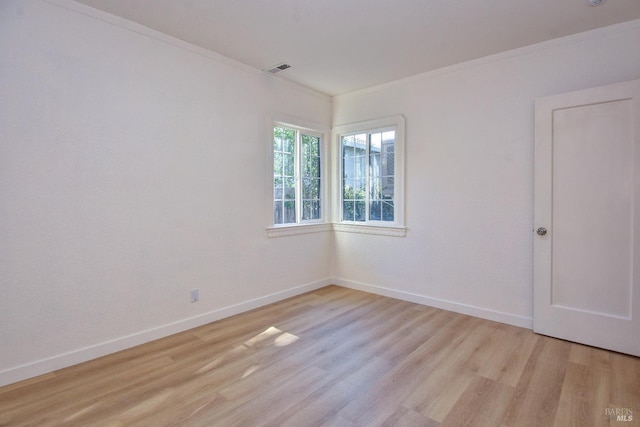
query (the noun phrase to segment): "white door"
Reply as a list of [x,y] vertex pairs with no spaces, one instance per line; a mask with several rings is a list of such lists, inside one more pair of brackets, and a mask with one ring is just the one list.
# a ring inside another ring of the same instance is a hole
[[536,99],[534,234],[534,331],[542,334],[640,356],[640,80],[616,84]]

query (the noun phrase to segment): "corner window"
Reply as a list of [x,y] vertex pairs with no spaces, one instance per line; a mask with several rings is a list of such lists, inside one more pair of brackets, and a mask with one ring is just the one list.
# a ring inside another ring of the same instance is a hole
[[323,222],[323,178],[322,133],[316,132],[281,123],[275,123],[273,127],[273,213],[272,219],[274,227],[318,223]]
[[342,214],[342,221],[355,221],[360,222],[375,221],[394,222],[394,195],[395,191],[394,180],[394,163],[395,129],[391,129],[341,136],[342,160],[342,201],[343,205]]
[[[404,119],[401,115],[387,118],[341,126],[334,128],[334,139],[339,156],[337,160],[338,170],[338,205],[334,212],[336,219],[336,229],[340,231],[352,231],[376,234],[404,235],[403,171],[404,167]],[[379,227],[377,231],[369,227]]]

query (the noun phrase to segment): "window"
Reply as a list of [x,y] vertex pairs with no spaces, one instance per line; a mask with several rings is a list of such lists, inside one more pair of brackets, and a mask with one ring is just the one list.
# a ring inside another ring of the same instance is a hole
[[388,118],[341,126],[334,129],[334,139],[339,157],[337,161],[338,179],[335,215],[337,220],[336,229],[340,231],[351,231],[376,234],[404,235],[403,173],[404,159],[404,119],[401,115]]
[[321,134],[278,123],[273,128],[273,225],[278,226],[322,222],[322,182],[321,163],[322,159]]
[[394,158],[395,130],[388,130],[354,134],[341,137],[343,178],[342,182],[343,201],[342,221],[394,221]]

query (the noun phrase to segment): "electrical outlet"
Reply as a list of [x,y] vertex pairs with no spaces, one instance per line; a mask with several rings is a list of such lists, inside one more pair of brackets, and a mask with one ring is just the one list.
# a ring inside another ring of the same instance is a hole
[[191,303],[199,302],[199,289],[193,289],[190,291]]

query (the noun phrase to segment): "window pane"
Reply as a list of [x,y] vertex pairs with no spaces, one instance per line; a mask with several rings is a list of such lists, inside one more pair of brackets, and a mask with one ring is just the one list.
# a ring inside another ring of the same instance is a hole
[[369,163],[369,165],[371,177],[378,177],[380,176],[382,171],[381,168],[382,168],[381,161],[381,156],[379,152],[370,152]]
[[295,201],[285,201],[284,204],[284,223],[294,223],[296,222]]
[[355,204],[355,221],[366,221],[366,202],[362,201],[357,201],[353,204]]
[[316,178],[320,177],[320,158],[318,157],[303,158],[303,176]]
[[283,161],[284,165],[283,170],[283,174],[286,176],[294,176],[295,170],[295,164],[294,155],[292,154],[284,154],[283,157]]
[[370,192],[369,196],[371,200],[378,200],[382,198],[382,183],[380,179],[372,179],[370,182]]
[[364,176],[365,171],[364,168],[366,164],[364,157],[366,153],[366,134],[362,134],[358,135],[353,135],[342,137],[343,165],[343,175],[349,177]]
[[343,160],[342,165],[343,177],[342,175],[343,182],[350,182],[352,186],[352,181],[354,177],[353,174],[353,157],[344,157]]
[[284,128],[285,132],[284,133],[283,147],[283,151],[287,153],[293,153],[295,148],[295,137],[296,131],[292,129]]
[[382,210],[381,203],[383,202],[377,201],[372,201],[370,204],[370,220],[378,221],[382,219],[381,208]]
[[384,176],[394,176],[394,158],[395,136],[395,131],[389,131],[382,134],[382,151],[381,149],[382,156],[381,160],[382,174]]
[[365,200],[366,198],[366,183],[364,179],[359,179],[354,181],[354,190],[355,190],[353,198],[357,200]]
[[303,181],[303,193],[302,195],[303,199],[319,199],[320,191],[320,179],[313,179],[305,178]]
[[352,136],[348,136],[342,137],[342,144],[343,158],[350,155],[352,156],[353,155],[354,145],[354,137],[351,135]]
[[320,150],[319,152],[320,139],[319,137],[302,134],[301,137],[303,148],[303,152],[305,156],[319,156]]
[[357,154],[353,157],[353,166],[354,164],[353,174],[354,178],[362,178],[366,177],[366,158],[363,152],[356,151]]
[[344,202],[343,200],[343,221],[354,221],[355,217],[355,209],[354,202],[350,200],[349,201],[345,200]]
[[353,183],[351,182],[345,182],[343,189],[343,200],[347,201],[348,200],[353,200],[354,196],[354,192]]
[[283,142],[284,134],[284,128],[280,127],[274,127],[274,152],[277,152],[282,151]]
[[320,205],[319,201],[315,200],[303,200],[303,220],[311,220],[320,219]]
[[283,206],[282,202],[276,201],[274,203],[274,224],[282,224],[283,222]]
[[287,199],[295,199],[295,179],[292,177],[288,177],[284,179],[284,198]]
[[353,159],[354,155],[353,136],[342,137],[342,148],[343,156],[342,161],[343,165],[343,178],[348,178],[353,176]]
[[394,202],[392,201],[383,201],[382,204],[382,220],[385,221],[393,221],[394,219]]
[[275,154],[274,152],[274,176],[281,176],[283,171],[283,154],[281,153],[276,152]]
[[312,180],[308,178],[303,178],[302,183],[302,197],[303,199],[307,199],[314,198],[312,195],[313,189]]
[[383,133],[374,133],[370,135],[370,152],[374,153],[379,153],[381,148],[382,134]]
[[283,197],[283,182],[281,177],[277,177],[275,178],[274,179],[274,200],[282,199]]
[[394,178],[392,177],[383,177],[381,180],[381,198],[389,200],[390,199],[394,199]]
[[[369,177],[369,197],[373,200],[379,200],[382,196],[382,178],[380,178],[380,168],[379,163],[377,169],[373,165],[369,168],[371,171]],[[373,156],[373,159],[376,159],[378,157]]]
[[394,176],[394,147],[391,145],[388,146],[386,146],[381,158],[381,175],[386,176]]
[[321,176],[321,164],[320,157],[314,157],[316,158],[311,158],[310,162],[311,166],[311,173],[308,175],[316,178],[320,178]]

